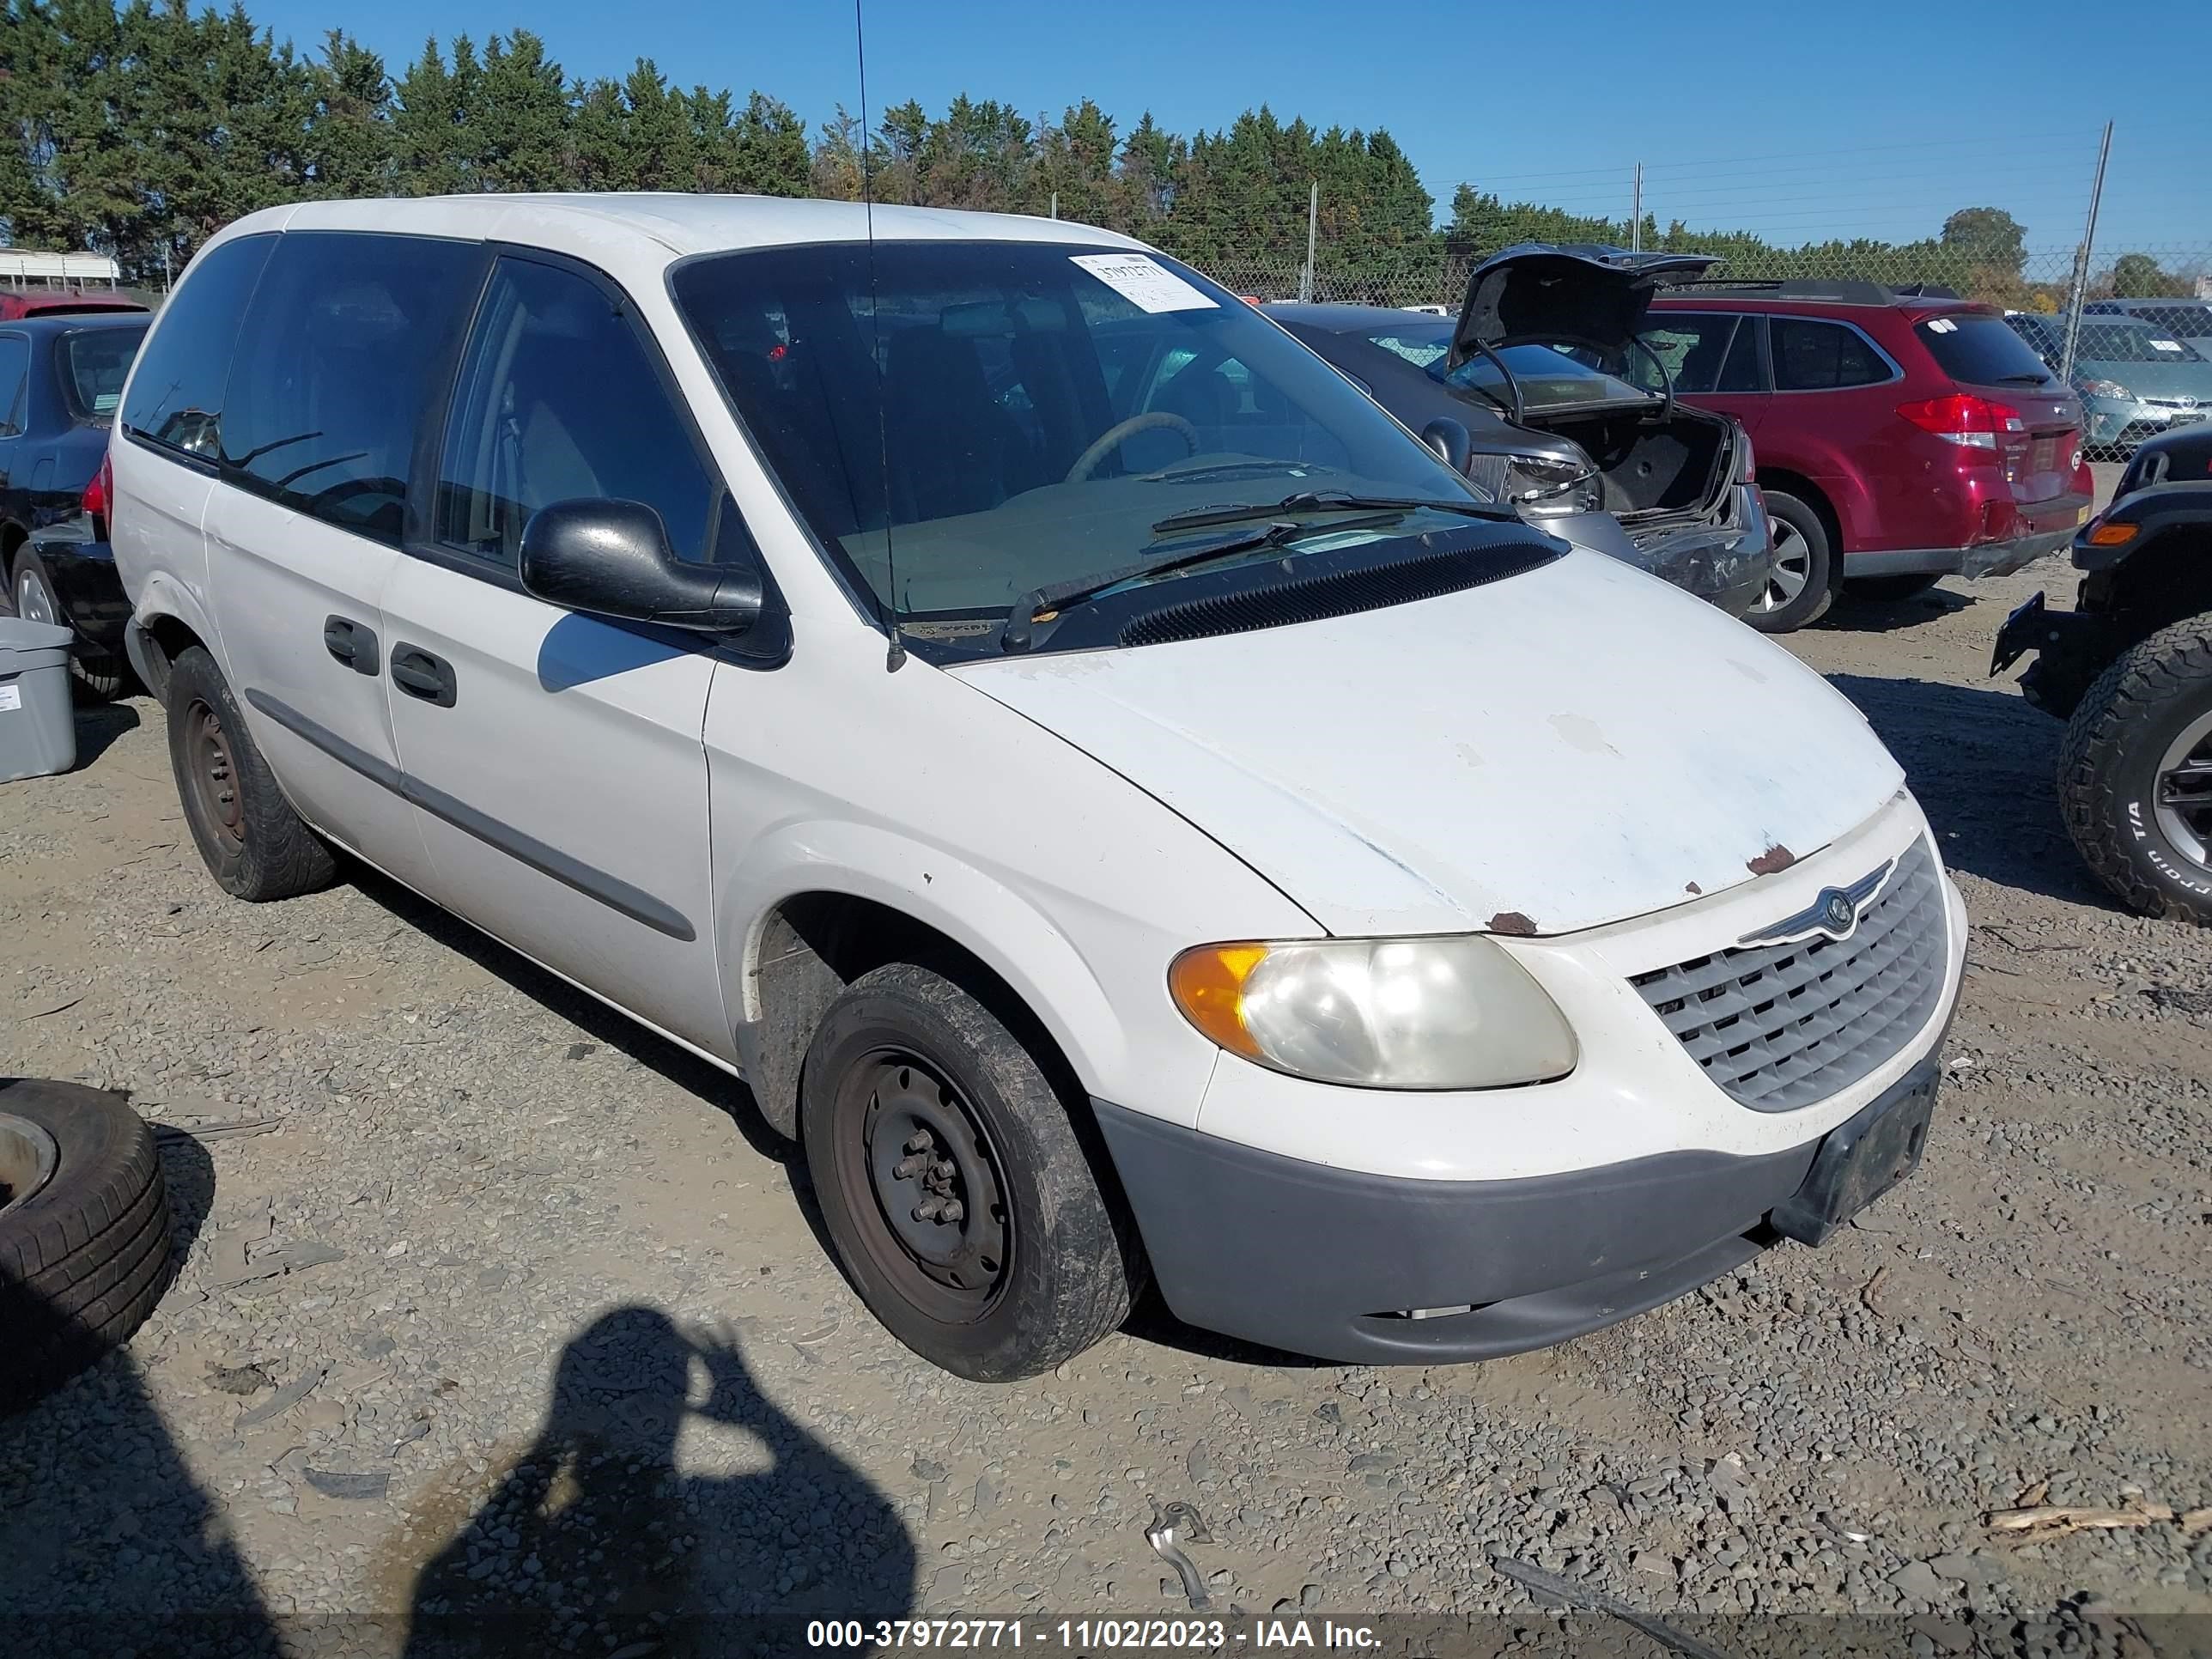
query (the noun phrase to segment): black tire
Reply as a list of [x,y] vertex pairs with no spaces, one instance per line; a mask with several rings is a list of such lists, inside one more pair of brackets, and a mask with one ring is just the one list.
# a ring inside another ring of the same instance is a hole
[[1769,514],[1775,524],[1778,557],[1788,559],[1788,571],[1778,567],[1767,586],[1741,618],[1750,626],[1767,634],[1790,633],[1819,619],[1828,610],[1835,596],[1837,580],[1832,543],[1824,519],[1813,506],[1792,495],[1774,490],[1762,490]]
[[[33,617],[67,627],[66,615],[47,568],[27,544],[17,551],[9,574],[10,602],[19,616]],[[85,701],[104,702],[120,696],[131,682],[126,662],[107,653],[91,650],[79,641],[69,659],[72,682]],[[30,606],[22,602],[25,584],[33,585],[38,595]]]
[[[2139,913],[2212,927],[2212,793],[2204,807],[2174,808],[2179,769],[2169,770],[2177,746],[2186,746],[2184,763],[2196,758],[2185,786],[2193,802],[2199,776],[2212,789],[2212,615],[2171,625],[2123,653],[2093,684],[2069,720],[2059,760],[2058,793],[2066,828],[2089,867],[2123,902]],[[2161,777],[2168,780],[2168,805],[2160,811]],[[2185,835],[2191,821],[2199,828],[2193,848]]]
[[[1076,1109],[1049,1080],[1049,1067],[975,996],[945,975],[902,962],[864,974],[828,1009],[810,1045],[801,1079],[802,1133],[815,1194],[841,1266],[871,1312],[906,1346],[944,1369],[975,1381],[1010,1381],[1042,1373],[1097,1343],[1126,1320],[1144,1276],[1141,1251],[1124,1208],[1103,1189],[1076,1129]],[[920,1220],[904,1207],[908,1194],[925,1202],[949,1193],[977,1212],[954,1221]],[[955,1126],[917,1149],[915,1111]],[[903,1229],[947,1259],[932,1264],[901,1236]],[[928,1166],[906,1176],[887,1172],[919,1158]],[[903,1219],[894,1219],[884,1194],[893,1194]]]
[[247,901],[264,902],[295,896],[328,885],[337,868],[331,850],[290,807],[260,754],[220,671],[205,648],[196,645],[183,650],[172,666],[166,702],[170,756],[186,821],[206,866],[224,890]]
[[1876,603],[1895,603],[1913,598],[1932,588],[1942,578],[1936,573],[1847,579],[1844,584],[1846,595],[1854,599]]
[[128,1340],[147,1317],[168,1283],[172,1261],[169,1208],[160,1162],[150,1127],[118,1096],[76,1085],[0,1079],[0,1154],[21,1178],[27,1142],[20,1126],[27,1122],[48,1137],[55,1158],[51,1176],[15,1202],[0,1202],[0,1412],[20,1408]]

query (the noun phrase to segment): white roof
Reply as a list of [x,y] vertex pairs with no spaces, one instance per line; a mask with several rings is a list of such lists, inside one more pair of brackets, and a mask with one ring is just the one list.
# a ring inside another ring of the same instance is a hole
[[[659,256],[659,263],[700,252],[802,243],[865,240],[869,234],[869,211],[863,204],[817,199],[665,192],[599,193],[502,194],[310,202],[262,210],[236,222],[225,234],[288,228],[384,231],[504,240],[588,257],[606,255],[618,247],[632,259]],[[873,234],[878,240],[993,240],[1133,247],[1142,245],[1115,233],[1067,222],[1030,216],[878,204],[872,210]]]

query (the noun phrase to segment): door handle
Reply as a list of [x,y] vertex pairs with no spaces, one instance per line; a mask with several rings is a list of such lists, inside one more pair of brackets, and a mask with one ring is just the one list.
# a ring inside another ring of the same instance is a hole
[[324,642],[331,656],[362,674],[374,676],[378,671],[377,638],[374,631],[345,617],[333,615],[326,617],[324,625]]
[[453,670],[448,662],[428,652],[402,642],[397,646],[392,655],[390,672],[392,682],[410,695],[440,707],[452,708],[457,700],[457,687]]

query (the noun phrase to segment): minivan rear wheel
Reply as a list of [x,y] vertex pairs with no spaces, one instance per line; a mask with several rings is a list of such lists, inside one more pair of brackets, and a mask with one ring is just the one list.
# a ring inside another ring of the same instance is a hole
[[1836,585],[1832,547],[1825,522],[1814,507],[1793,495],[1771,489],[1762,489],[1774,536],[1773,563],[1765,587],[1741,619],[1759,631],[1773,634],[1790,633],[1818,619],[1832,605]]
[[860,976],[825,1013],[809,1047],[801,1079],[802,1135],[817,1200],[840,1264],[868,1309],[900,1341],[942,1368],[975,1381],[1009,1381],[1044,1372],[1103,1339],[1128,1316],[1142,1267],[1133,1226],[1102,1185],[1076,1133],[1072,1109],[1035,1054],[984,1002],[952,979],[915,963],[896,963]]
[[255,744],[221,671],[204,647],[192,646],[177,655],[170,675],[166,704],[170,754],[185,819],[208,870],[225,890],[245,900],[261,902],[295,896],[327,885],[337,872],[331,848],[292,811]]

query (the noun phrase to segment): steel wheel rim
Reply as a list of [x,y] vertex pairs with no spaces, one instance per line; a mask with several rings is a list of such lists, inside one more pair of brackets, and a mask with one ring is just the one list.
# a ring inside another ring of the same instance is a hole
[[2212,868],[2212,709],[2208,711],[2185,728],[2168,747],[2155,772],[2153,787],[2154,815],[2169,843],[2200,866]]
[[196,802],[210,830],[234,846],[242,846],[245,837],[244,815],[231,746],[219,714],[205,702],[194,702],[185,717],[187,768]]
[[33,570],[27,568],[17,577],[16,610],[19,617],[26,620],[53,625],[58,624],[57,608],[45,586]]
[[58,1148],[52,1135],[40,1125],[16,1115],[0,1113],[0,1213],[4,1213],[31,1198],[50,1181],[58,1164]]
[[1811,577],[1810,545],[1795,526],[1778,519],[1773,521],[1772,563],[1755,609],[1765,613],[1778,611],[1796,601],[1806,590]]
[[1009,1277],[1016,1239],[999,1158],[981,1119],[944,1069],[910,1050],[885,1047],[863,1055],[848,1070],[839,1120],[848,1127],[838,1162],[840,1184],[871,1260],[909,1302],[941,1323],[972,1323],[994,1307]]

